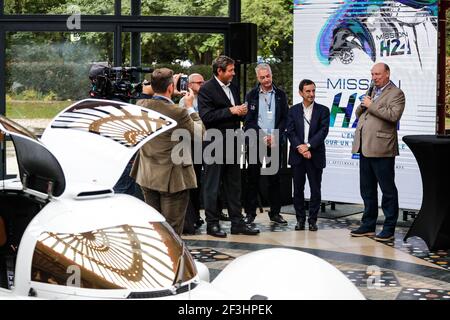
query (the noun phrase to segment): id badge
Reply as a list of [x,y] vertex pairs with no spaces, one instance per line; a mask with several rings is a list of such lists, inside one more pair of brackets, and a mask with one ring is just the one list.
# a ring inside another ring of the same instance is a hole
[[267,111],[267,119],[269,120],[273,120],[273,111]]

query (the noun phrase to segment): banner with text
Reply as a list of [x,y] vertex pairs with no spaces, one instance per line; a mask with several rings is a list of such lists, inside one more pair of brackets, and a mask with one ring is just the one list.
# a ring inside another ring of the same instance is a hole
[[356,108],[369,87],[371,79],[370,68],[377,62],[387,63],[391,70],[391,80],[405,92],[406,106],[399,125],[399,144],[400,154],[396,159],[396,182],[399,193],[400,207],[406,209],[419,209],[422,201],[422,182],[416,160],[410,150],[402,140],[402,136],[414,134],[434,134],[436,130],[437,35],[437,0],[360,1],[346,0],[342,1],[322,0],[295,0],[294,5],[294,61],[293,80],[294,103],[302,102],[298,92],[298,84],[303,79],[312,79],[316,84],[316,101],[330,108],[330,131],[326,140],[327,156],[327,167],[324,171],[322,185],[322,200],[355,203],[362,203],[359,188],[359,161],[357,155],[352,155],[351,148],[357,121],[355,114]]

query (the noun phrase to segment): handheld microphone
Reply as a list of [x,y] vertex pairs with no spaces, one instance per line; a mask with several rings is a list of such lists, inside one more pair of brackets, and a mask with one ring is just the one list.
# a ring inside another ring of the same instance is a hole
[[[370,83],[368,91],[366,92],[366,96],[371,97],[375,86],[373,79],[372,79]],[[364,112],[365,112],[367,108],[362,102],[361,107],[363,111]],[[362,99],[365,97],[363,96],[360,98]]]
[[367,95],[370,97],[371,97],[374,89],[375,85],[373,80],[371,80],[369,88],[366,94]]

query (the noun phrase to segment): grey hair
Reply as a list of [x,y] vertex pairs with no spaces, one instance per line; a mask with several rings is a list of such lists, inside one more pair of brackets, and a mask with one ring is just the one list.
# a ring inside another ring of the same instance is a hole
[[192,73],[191,75],[190,73],[188,80],[190,84],[192,82],[194,77],[196,76],[200,76],[204,77],[200,74],[198,73]]
[[267,70],[272,74],[271,68],[269,64],[265,63],[262,63],[258,64],[255,68],[256,75],[257,75],[259,70]]

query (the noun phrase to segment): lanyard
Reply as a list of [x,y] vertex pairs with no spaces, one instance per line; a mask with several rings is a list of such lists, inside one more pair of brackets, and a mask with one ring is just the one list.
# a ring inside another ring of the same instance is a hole
[[[305,109],[306,109],[303,104],[302,102],[303,112],[303,117],[305,122],[309,125],[310,125],[311,117],[312,119],[312,111],[311,109],[308,109],[308,114],[309,113],[311,113],[309,116],[310,116],[309,120],[307,117],[307,113]],[[313,106],[308,107],[310,108]],[[311,110],[310,112],[309,111],[310,110]]]
[[271,112],[271,108],[272,100],[274,92],[275,91],[271,91],[270,102],[269,104],[267,101],[267,97],[266,99],[267,94],[263,93],[263,96],[266,104],[268,108],[268,112]]

